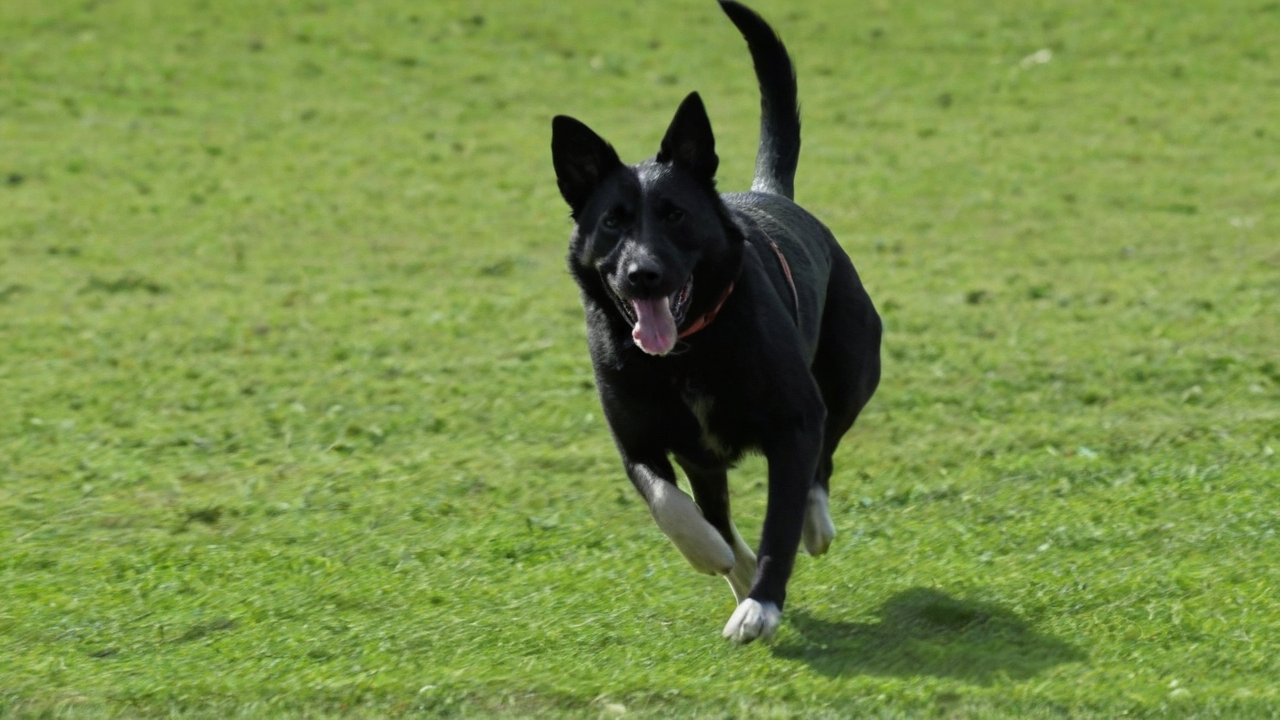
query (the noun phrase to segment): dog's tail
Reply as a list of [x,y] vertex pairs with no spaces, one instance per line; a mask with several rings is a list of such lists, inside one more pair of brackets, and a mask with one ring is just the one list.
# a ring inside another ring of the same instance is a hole
[[721,7],[745,38],[752,58],[761,93],[761,131],[752,190],[780,194],[792,200],[794,193],[794,179],[800,151],[800,122],[794,66],[780,38],[764,19],[747,7],[732,0],[720,0]]

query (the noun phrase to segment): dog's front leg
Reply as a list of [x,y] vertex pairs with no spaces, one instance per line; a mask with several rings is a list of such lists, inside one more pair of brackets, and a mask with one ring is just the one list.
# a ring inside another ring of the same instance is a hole
[[731,588],[736,602],[740,603],[747,598],[756,574],[756,556],[740,535],[731,518],[728,481],[725,469],[700,463],[678,453],[675,458],[687,477],[695,500],[705,519],[716,528],[720,535],[731,547],[735,557],[733,569],[725,577]]
[[735,567],[735,554],[718,531],[707,521],[694,501],[677,486],[674,469],[663,452],[640,459],[625,457],[624,462],[628,476],[644,498],[657,525],[695,569],[706,574],[725,575]]
[[810,487],[821,445],[821,420],[800,422],[795,429],[775,435],[763,448],[768,464],[768,503],[763,527],[755,581],[746,599],[740,602],[724,629],[723,636],[740,643],[747,643],[759,638],[769,638],[778,626],[786,597],[786,590],[800,541]]

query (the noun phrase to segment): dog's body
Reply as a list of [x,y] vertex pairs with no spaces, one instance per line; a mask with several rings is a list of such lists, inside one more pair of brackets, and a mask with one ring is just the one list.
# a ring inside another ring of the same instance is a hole
[[[560,115],[553,123],[553,155],[559,186],[576,222],[568,257],[569,269],[580,287],[599,395],[628,476],[649,505],[654,520],[698,571],[726,576],[739,604],[724,630],[725,636],[742,643],[771,635],[779,622],[794,558],[802,538],[810,555],[825,553],[835,533],[827,507],[833,452],[879,384],[881,322],[851,263],[827,227],[790,200],[800,141],[794,70],[782,42],[758,15],[736,2],[721,0],[721,6],[748,41],[762,93],[761,140],[752,192],[718,195],[713,180],[718,161],[709,121],[698,94],[691,94],[677,111],[656,158],[634,166],[625,166],[607,143],[580,122]],[[762,451],[768,462],[768,504],[757,560],[730,519],[727,471],[746,451]],[[683,468],[693,492],[693,500],[678,488],[669,455]]]

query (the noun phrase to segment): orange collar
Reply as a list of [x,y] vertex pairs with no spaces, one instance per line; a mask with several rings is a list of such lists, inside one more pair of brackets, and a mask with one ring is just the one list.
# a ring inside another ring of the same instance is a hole
[[715,306],[708,312],[701,316],[691,325],[678,335],[678,339],[683,339],[695,333],[709,325],[715,318],[734,289],[734,283],[731,282],[724,292]]
[[[699,331],[712,323],[734,289],[734,283],[731,282],[724,292],[715,306],[708,312],[701,316],[691,325],[678,335],[678,339],[683,339]],[[785,278],[791,290],[795,311],[798,319],[800,306],[798,292],[788,263],[779,246],[772,239],[766,238],[768,242],[778,259]]]

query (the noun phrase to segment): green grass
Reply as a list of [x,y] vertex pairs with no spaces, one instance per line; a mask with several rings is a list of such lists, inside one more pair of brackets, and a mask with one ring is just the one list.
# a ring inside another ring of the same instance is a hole
[[[572,113],[606,136],[632,161],[651,155],[682,95],[701,91],[718,134],[723,189],[749,185],[759,104],[744,44],[710,0],[633,2],[5,0],[0,6],[0,716],[19,718],[192,717],[842,717],[1054,718],[1280,717],[1280,312],[1279,4],[1262,0],[1220,2],[758,2],[796,55],[806,126],[797,197],[831,226],[855,260],[886,320],[884,383],[839,456],[831,503],[839,534],[829,557],[800,560],[776,642],[733,648],[717,636],[733,605],[724,582],[695,575],[656,529],[621,473],[592,386],[577,295],[561,259],[570,227],[549,166],[549,117]],[[751,459],[735,475],[735,502],[744,534],[759,532],[764,466]]]

